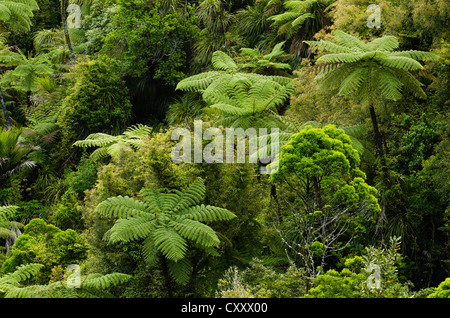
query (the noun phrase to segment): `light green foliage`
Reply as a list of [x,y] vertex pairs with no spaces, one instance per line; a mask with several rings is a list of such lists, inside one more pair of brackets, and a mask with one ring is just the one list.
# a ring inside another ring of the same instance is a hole
[[289,70],[292,68],[289,64],[276,61],[283,57],[282,56],[287,54],[281,49],[285,43],[284,41],[277,44],[273,47],[271,52],[267,54],[263,54],[259,49],[245,48],[241,49],[240,59],[242,59],[241,68],[245,70],[249,70],[254,73],[269,75],[271,73],[277,73],[284,74],[279,70]]
[[71,264],[77,264],[84,260],[87,256],[87,246],[83,239],[74,230],[70,229],[63,231],[53,225],[47,223],[41,219],[32,219],[25,227],[22,235],[19,236],[11,249],[11,256],[3,264],[1,269],[3,273],[13,272],[17,266],[37,262],[44,265],[44,267],[37,278],[39,283],[47,283],[51,276],[51,271],[53,267],[58,266],[66,267]]
[[0,21],[13,31],[16,32],[25,32],[29,31],[32,23],[33,12],[39,9],[38,3],[34,0],[0,0]]
[[239,127],[245,129],[252,127],[279,127],[281,124],[277,117],[277,107],[283,105],[293,91],[290,78],[279,76],[268,76],[252,73],[245,73],[240,71],[238,66],[232,58],[225,53],[220,51],[215,51],[212,57],[212,65],[216,70],[202,73],[186,78],[178,83],[177,88],[181,90],[201,92],[204,101],[212,108],[217,109],[224,114],[224,118],[216,123],[228,127]]
[[277,164],[279,169],[269,177],[276,188],[275,208],[278,215],[276,226],[283,242],[287,247],[292,260],[306,269],[306,287],[310,288],[310,283],[323,268],[325,260],[332,253],[343,249],[353,240],[353,235],[358,236],[372,226],[378,214],[381,210],[376,197],[377,190],[365,183],[365,174],[359,169],[360,159],[357,151],[352,147],[350,138],[341,129],[337,129],[332,124],[322,128],[313,128],[309,126],[292,136],[290,141],[282,146]]
[[138,148],[142,145],[143,137],[151,133],[151,128],[145,125],[139,124],[138,125],[132,126],[126,129],[122,135],[114,136],[103,133],[97,133],[91,134],[84,140],[80,140],[74,143],[75,146],[87,148],[90,147],[98,147],[90,156],[91,160],[98,161],[108,156],[117,156],[125,147]]
[[[274,21],[272,25],[278,28],[278,35],[284,35],[286,39],[292,39],[290,53],[298,56],[302,51],[302,41],[310,38],[323,27],[327,25],[328,23],[326,15],[335,0],[312,0],[302,1],[293,0],[289,1],[283,1],[283,4],[285,11],[279,14],[269,17],[268,20]],[[270,1],[268,5],[269,7],[275,1]]]
[[378,100],[380,96],[390,100],[399,100],[402,96],[402,91],[406,90],[420,98],[426,97],[422,85],[411,72],[414,71],[423,70],[423,66],[417,61],[437,60],[438,56],[432,53],[414,50],[404,51],[394,51],[400,46],[395,36],[383,36],[366,43],[354,36],[339,30],[334,33],[335,42],[325,41],[305,41],[309,45],[331,53],[323,55],[317,59],[319,73],[315,78],[321,81],[321,86],[327,89],[338,89],[338,95],[355,94],[364,103],[372,102]]
[[429,298],[450,298],[450,278],[446,278],[443,282],[441,282],[437,288],[432,293],[427,296]]
[[182,191],[175,190],[171,193],[164,193],[159,190],[154,190],[147,188],[141,189],[142,202],[128,197],[121,196],[109,198],[98,205],[94,212],[105,216],[119,218],[109,232],[110,242],[128,242],[144,238],[143,249],[143,255],[148,264],[154,264],[158,261],[157,252],[161,253],[169,262],[170,273],[178,283],[186,284],[190,277],[190,261],[185,257],[188,249],[187,241],[191,241],[206,251],[215,254],[214,249],[220,242],[214,230],[201,222],[211,222],[231,219],[237,216],[223,208],[200,204],[205,194],[206,189],[202,179],[198,179],[186,189]]
[[96,273],[85,275],[79,275],[79,286],[70,286],[67,284],[69,276],[63,280],[50,283],[46,285],[26,285],[27,280],[37,275],[44,265],[35,263],[18,266],[14,272],[7,274],[0,278],[0,293],[6,298],[81,298],[104,297],[115,297],[107,291],[110,287],[122,284],[131,279],[130,275],[119,273],[113,273],[104,275]]
[[[320,275],[314,280],[314,287],[309,290],[305,297],[330,298],[352,298],[371,297],[394,298],[404,298],[412,296],[408,283],[401,283],[398,278],[398,266],[401,260],[401,256],[399,253],[399,238],[392,237],[388,248],[376,248],[373,246],[367,247],[362,255],[346,259],[345,266],[340,272],[334,269],[331,269]],[[379,285],[375,284],[375,280],[379,280]]]

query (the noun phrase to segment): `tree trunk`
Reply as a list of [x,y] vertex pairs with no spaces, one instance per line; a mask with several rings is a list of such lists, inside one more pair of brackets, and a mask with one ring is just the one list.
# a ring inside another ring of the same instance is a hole
[[162,255],[160,255],[160,260],[162,268],[163,275],[164,277],[167,290],[169,299],[170,298],[173,298],[173,294],[171,281],[166,258]]
[[381,134],[379,130],[378,124],[374,108],[375,107],[371,104],[369,107],[375,138],[375,144],[377,148],[377,153],[380,158],[384,158],[384,155],[383,146]]
[[66,4],[67,2],[63,0],[61,3],[63,7],[61,9],[62,16],[63,22],[63,26],[65,37],[69,50],[70,54],[70,58],[72,61],[76,61],[76,57],[73,50],[70,38],[68,31],[67,22],[66,12],[67,6]]
[[30,109],[32,104],[31,99],[31,91],[27,91],[26,94],[27,105],[27,109]]
[[11,119],[6,108],[2,91],[0,86],[0,101],[2,108],[5,120],[7,125],[7,129],[10,130],[12,126],[12,124]]
[[377,154],[380,159],[381,165],[382,170],[384,174],[384,180],[388,181],[389,183],[389,172],[387,168],[386,161],[384,154],[383,144],[382,137],[381,133],[379,129],[376,115],[374,107],[371,103],[369,106],[372,123],[373,127],[375,140],[375,144],[377,148]]

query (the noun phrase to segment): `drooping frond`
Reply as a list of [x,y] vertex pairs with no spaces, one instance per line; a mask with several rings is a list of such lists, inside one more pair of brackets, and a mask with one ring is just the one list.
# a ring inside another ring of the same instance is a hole
[[106,289],[112,286],[116,286],[124,283],[131,279],[132,276],[127,274],[120,273],[116,273],[106,274],[105,275],[96,273],[90,274],[84,277],[81,277],[81,288],[87,288],[102,289]]
[[205,195],[206,188],[202,179],[198,177],[193,183],[189,185],[189,187],[181,192],[178,201],[178,203],[171,209],[175,212],[183,210],[191,206],[198,205]]
[[89,156],[95,161],[97,161],[108,156],[112,156],[113,157],[119,155],[121,151],[128,148],[139,149],[143,143],[143,138],[151,133],[151,128],[145,125],[139,124],[127,128],[122,135],[114,136],[103,133],[95,133],[91,134],[83,140],[76,141],[73,145],[84,148],[93,147],[99,147]]
[[184,190],[173,190],[169,192],[157,189],[143,188],[140,192],[143,201],[138,201],[128,197],[121,196],[108,198],[97,206],[94,212],[111,217],[120,217],[107,233],[111,242],[127,242],[139,240],[143,241],[142,249],[144,260],[150,265],[157,265],[161,253],[168,261],[169,269],[173,265],[173,276],[178,283],[183,283],[187,282],[191,268],[183,268],[191,265],[186,257],[189,240],[196,246],[208,250],[218,246],[220,242],[218,236],[212,228],[200,222],[208,222],[224,220],[230,220],[236,217],[232,212],[222,208],[207,205],[199,204],[204,197],[206,188],[202,179],[198,178]]
[[152,232],[154,243],[157,249],[168,259],[176,262],[184,258],[187,250],[187,245],[185,240],[173,227],[165,226],[160,226]]
[[228,71],[230,72],[237,71],[238,67],[234,61],[230,56],[225,53],[221,51],[217,51],[213,53],[212,58],[212,65],[217,69],[224,71]]
[[236,217],[236,215],[226,209],[209,205],[205,205],[201,204],[201,205],[196,206],[186,209],[182,215],[187,218],[198,221],[202,222],[206,222],[223,221],[230,220]]
[[364,53],[357,53],[351,52],[353,53],[333,53],[324,55],[317,59],[317,63],[351,63],[359,61],[364,57]]
[[422,51],[412,50],[406,50],[408,51],[393,52],[392,55],[397,56],[399,56],[408,57],[418,61],[435,61],[439,59],[440,57],[434,53]]
[[402,56],[389,56],[385,57],[377,58],[380,64],[390,68],[394,68],[401,69],[407,71],[411,71],[423,69],[423,66],[417,61],[411,58]]
[[367,47],[365,43],[363,41],[352,35],[347,33],[340,30],[337,30],[334,35],[334,37],[337,43],[342,46],[352,49],[358,49],[362,51],[367,51]]
[[198,221],[187,218],[180,218],[170,222],[171,226],[176,229],[179,234],[185,238],[194,242],[204,247],[218,246],[220,242],[214,230],[210,227]]
[[127,196],[118,196],[116,197],[110,197],[103,201],[95,208],[94,212],[104,216],[111,217],[125,218],[137,216],[145,216],[148,212],[148,207],[146,203],[136,200]]
[[347,75],[343,81],[341,83],[338,93],[341,95],[347,95],[355,92],[360,88],[367,76],[368,70],[367,68],[355,68],[351,73]]
[[148,237],[151,233],[151,231],[155,229],[154,217],[150,214],[146,216],[135,217],[131,217],[126,219],[120,219],[116,221],[114,225],[110,231],[110,241],[113,243],[121,241],[126,242]]
[[321,40],[319,41],[304,41],[304,44],[305,43],[312,47],[316,47],[320,50],[323,51],[335,53],[349,53],[357,51],[355,48],[350,48],[330,42],[330,41]]
[[366,50],[373,51],[377,50],[384,51],[393,51],[393,50],[398,48],[399,44],[397,38],[393,36],[382,36],[384,37],[377,38],[370,42],[366,44]]
[[393,100],[397,100],[401,98],[402,96],[401,90],[403,85],[401,81],[395,76],[390,72],[386,70],[380,70],[378,73],[378,84],[380,88],[383,95],[384,96],[388,99]]
[[176,87],[177,90],[181,90],[188,91],[192,92],[205,90],[214,80],[221,76],[221,73],[217,71],[210,71],[198,74],[197,74],[184,79],[179,82]]
[[188,258],[184,258],[176,262],[174,261],[168,261],[168,266],[170,274],[175,280],[179,284],[183,285],[187,284],[191,276],[192,271],[192,267],[191,263]]

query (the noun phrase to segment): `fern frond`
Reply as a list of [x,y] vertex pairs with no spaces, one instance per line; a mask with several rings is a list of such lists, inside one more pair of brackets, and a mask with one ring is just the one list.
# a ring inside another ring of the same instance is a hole
[[408,51],[393,52],[392,55],[397,56],[399,56],[408,57],[418,61],[435,61],[440,59],[440,56],[430,52],[421,51],[413,50],[406,50]]
[[189,280],[191,276],[192,271],[192,267],[190,262],[188,258],[182,258],[182,259],[176,262],[172,261],[169,261],[168,264],[169,272],[174,279],[178,284],[185,285]]
[[106,275],[100,274],[90,274],[85,277],[82,277],[81,282],[81,288],[108,289],[107,288],[125,283],[133,277],[124,273],[117,273],[105,274]]
[[378,50],[383,51],[393,51],[393,50],[398,48],[399,47],[399,43],[396,37],[394,36],[384,36],[379,38],[378,38],[366,44],[366,47],[367,51],[374,51]]
[[241,116],[243,115],[247,115],[252,112],[247,109],[228,104],[218,103],[210,106],[211,108],[215,108],[225,113],[226,114],[233,115],[237,115]]
[[144,216],[148,214],[148,207],[146,203],[138,201],[127,196],[118,196],[114,197],[108,198],[100,203],[94,210],[94,212],[107,217],[113,217],[124,218],[138,216]]
[[238,70],[238,68],[236,64],[232,58],[228,55],[225,53],[221,51],[215,51],[212,55],[212,63],[213,67],[219,70],[227,71],[230,72],[234,72]]
[[183,216],[190,219],[202,222],[206,222],[223,221],[230,220],[236,217],[236,215],[228,210],[223,208],[207,205],[202,204],[197,206],[191,207],[185,210]]
[[210,227],[204,224],[194,220],[186,218],[178,218],[175,220],[171,221],[170,225],[174,227],[180,235],[187,239],[192,241],[204,247],[218,246],[220,242],[214,230]]
[[182,191],[178,199],[178,203],[171,209],[175,212],[186,209],[187,207],[199,204],[204,197],[206,192],[206,188],[202,179],[198,177],[193,183],[189,185],[189,187]]
[[352,49],[358,48],[361,51],[367,51],[367,45],[363,41],[352,35],[347,33],[340,30],[337,30],[334,35],[336,41],[339,45]]
[[110,242],[115,243],[120,241],[127,242],[147,237],[155,227],[154,220],[156,219],[150,214],[146,216],[134,217],[123,219],[118,219],[110,230]]
[[356,52],[357,50],[353,48],[351,48],[336,44],[332,42],[323,40],[319,40],[321,41],[302,41],[307,44],[311,47],[317,47],[319,50],[328,52],[337,53],[347,53]]
[[155,246],[164,256],[170,260],[177,262],[185,257],[187,246],[185,239],[172,228],[168,226],[158,226],[152,233]]
[[417,61],[413,59],[408,57],[398,56],[387,56],[389,57],[385,57],[377,58],[380,64],[390,68],[394,68],[401,69],[406,71],[410,71],[423,69],[423,66]]
[[84,147],[104,147],[108,145],[109,145],[117,140],[117,136],[113,136],[103,133],[93,133],[95,134],[91,134],[83,140],[79,140],[74,143],[75,146]]

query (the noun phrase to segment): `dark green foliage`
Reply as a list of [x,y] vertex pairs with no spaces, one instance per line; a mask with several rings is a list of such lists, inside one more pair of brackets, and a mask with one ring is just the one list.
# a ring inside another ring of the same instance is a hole
[[[448,6],[446,0],[231,0],[72,0],[0,0],[0,204],[0,297],[150,297],[194,297],[449,298],[450,216],[450,155]],[[241,144],[226,149],[246,163],[183,163],[171,155],[178,141],[172,138],[183,127],[182,138],[190,138],[191,146],[211,150],[213,143],[196,141],[192,131],[194,120],[202,120],[203,137],[214,127],[215,159],[220,157],[217,141],[233,128],[256,128],[259,150],[240,155]],[[67,27],[68,5],[81,6],[80,27]],[[279,129],[279,153],[267,144],[276,139],[274,127]],[[372,3],[381,8],[380,27],[371,26],[377,19]],[[257,129],[270,127],[271,136]]]
[[113,70],[117,67],[115,61],[104,58],[100,58],[94,61],[89,61],[78,66],[73,72],[76,77],[76,81],[71,93],[64,101],[64,112],[62,116],[58,121],[61,127],[76,127],[77,136],[83,136],[93,132],[118,132],[125,126],[131,115],[131,104],[129,100],[128,91],[123,80]]
[[[124,72],[133,77],[140,77],[148,73],[155,79],[160,79],[168,85],[174,85],[185,76],[187,59],[189,55],[189,43],[196,37],[198,30],[196,24],[197,18],[193,13],[193,9],[190,5],[187,12],[183,13],[161,8],[161,3],[141,0],[125,1],[118,1],[119,7],[113,22],[113,31],[106,36],[102,51],[122,60]],[[139,26],[135,25],[139,20]]]

